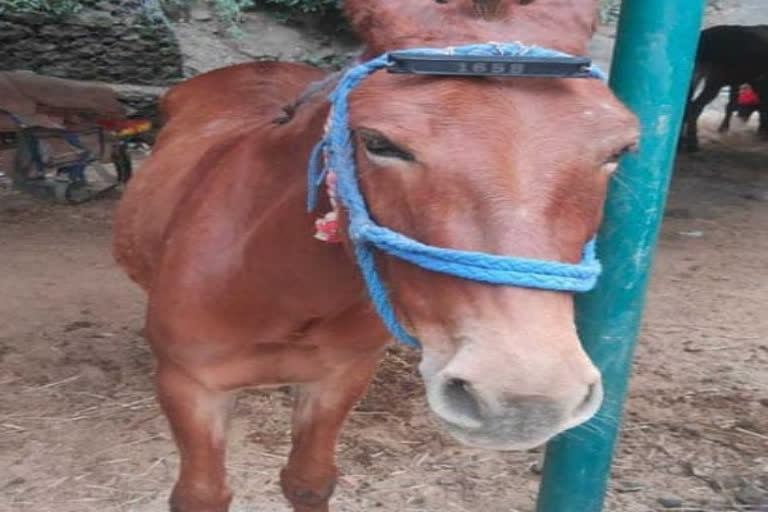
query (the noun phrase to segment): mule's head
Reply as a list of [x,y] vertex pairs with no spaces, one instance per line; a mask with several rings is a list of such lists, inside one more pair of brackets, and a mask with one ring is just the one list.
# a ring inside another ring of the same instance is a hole
[[[576,263],[581,259],[583,247],[598,229],[607,186],[619,156],[635,144],[639,132],[634,118],[599,80],[446,78],[399,76],[377,73],[350,96],[350,127],[354,131],[359,179],[372,215],[381,224],[430,245],[497,254]],[[572,294],[481,284],[429,272],[386,256],[379,256],[379,267],[403,324],[423,343],[422,374],[431,408],[455,437],[466,444],[501,449],[522,449],[541,444],[557,433],[591,418],[603,398],[600,374],[581,348],[575,325]],[[393,46],[386,45],[379,26],[361,30],[378,52],[407,46],[445,45],[492,40],[517,40],[582,54],[593,22],[594,1],[570,2],[544,0],[495,6],[505,13],[500,21],[478,16],[470,1],[347,2],[347,7],[360,28],[365,13],[381,8],[385,20],[411,28],[404,33],[394,29]],[[546,28],[558,9],[564,26],[581,19],[582,34],[577,41],[574,27],[560,43]],[[456,41],[442,29],[461,36]]]

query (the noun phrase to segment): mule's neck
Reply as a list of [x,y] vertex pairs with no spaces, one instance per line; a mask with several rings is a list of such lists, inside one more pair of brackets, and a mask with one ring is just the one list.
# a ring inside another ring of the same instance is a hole
[[[266,203],[255,206],[248,214],[248,223],[253,227],[248,236],[248,254],[262,254],[269,252],[269,258],[278,260],[277,268],[282,268],[279,279],[284,289],[295,289],[303,299],[296,313],[320,318],[331,317],[353,309],[370,310],[360,274],[353,257],[342,244],[328,244],[315,238],[314,221],[332,209],[325,187],[320,187],[316,212],[307,212],[307,171],[311,151],[324,134],[324,128],[330,107],[325,92],[313,95],[298,107],[289,121],[271,126],[254,136],[253,144],[265,152],[264,161],[269,161],[270,173],[274,173],[274,192]],[[273,255],[270,249],[264,248],[265,239],[271,240],[280,256]]]
[[[337,76],[333,74],[320,81],[308,85],[306,90],[291,104],[284,108],[286,114],[269,133],[270,139],[268,145],[280,154],[290,155],[294,158],[299,155],[301,164],[291,170],[305,179],[299,183],[303,187],[302,208],[306,213],[307,185],[307,176],[311,154],[316,144],[323,138],[326,124],[330,110],[330,103],[327,98]],[[318,199],[317,212],[326,213],[331,207],[330,202],[324,186],[320,186],[318,190]]]

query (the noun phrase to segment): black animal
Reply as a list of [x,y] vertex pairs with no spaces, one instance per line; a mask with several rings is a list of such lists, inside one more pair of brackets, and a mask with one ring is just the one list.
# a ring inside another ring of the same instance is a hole
[[[738,94],[742,84],[749,84],[760,98],[768,98],[768,25],[745,26],[733,25],[721,25],[702,30],[696,61],[696,65],[688,100],[684,137],[685,146],[689,152],[699,150],[697,130],[697,121],[706,105],[710,103],[726,85],[731,87],[730,101],[726,109],[726,117],[719,130],[727,132],[733,112],[738,110],[737,103]],[[768,102],[762,101],[760,109],[760,120],[759,135],[768,138]],[[701,93],[693,100],[694,94],[703,81],[704,87]]]

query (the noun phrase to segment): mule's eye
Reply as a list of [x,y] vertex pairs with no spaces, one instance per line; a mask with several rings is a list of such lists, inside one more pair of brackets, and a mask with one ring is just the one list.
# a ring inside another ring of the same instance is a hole
[[414,156],[409,152],[399,147],[380,133],[376,131],[367,129],[360,129],[358,133],[365,147],[367,153],[374,158],[381,158],[396,159],[410,162],[415,160]]

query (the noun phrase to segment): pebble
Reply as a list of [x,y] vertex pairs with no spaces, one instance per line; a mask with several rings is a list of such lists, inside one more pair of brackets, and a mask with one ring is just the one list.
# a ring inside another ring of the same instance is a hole
[[749,192],[740,196],[744,199],[756,201],[761,201],[763,202],[768,201],[768,193],[764,192]]
[[213,16],[209,10],[203,9],[195,9],[191,11],[191,18],[196,21],[203,22],[211,21],[213,18]]
[[87,321],[82,320],[80,321],[75,321],[70,323],[64,327],[64,332],[69,332],[77,330],[90,328],[94,326],[93,322]]
[[657,501],[662,507],[667,508],[681,508],[683,504],[683,500],[679,498],[672,496],[662,496],[657,499]]
[[641,483],[633,481],[619,481],[615,487],[615,491],[621,493],[626,493],[637,492],[642,490],[646,487]]
[[665,211],[665,217],[672,218],[688,219],[693,217],[692,213],[688,209],[682,208],[678,208],[674,209],[669,209]]
[[79,368],[80,377],[85,381],[95,386],[106,386],[110,383],[110,379],[106,372],[97,366],[86,363],[82,363]]

